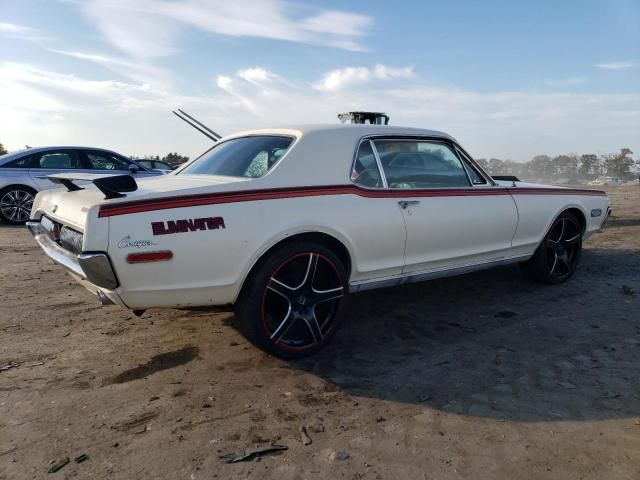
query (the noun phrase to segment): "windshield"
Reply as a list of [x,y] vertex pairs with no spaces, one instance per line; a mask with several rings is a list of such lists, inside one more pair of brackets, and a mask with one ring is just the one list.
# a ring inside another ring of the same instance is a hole
[[225,141],[217,145],[182,170],[179,174],[190,175],[215,175],[252,178],[258,178],[264,176],[286,152],[293,142],[293,137],[277,136],[248,136]]

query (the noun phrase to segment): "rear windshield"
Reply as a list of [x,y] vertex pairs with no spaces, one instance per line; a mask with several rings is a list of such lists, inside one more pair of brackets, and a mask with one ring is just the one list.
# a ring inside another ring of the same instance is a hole
[[248,136],[225,141],[217,145],[182,170],[179,174],[188,175],[215,175],[252,178],[258,178],[264,176],[286,152],[293,142],[293,137],[277,136]]

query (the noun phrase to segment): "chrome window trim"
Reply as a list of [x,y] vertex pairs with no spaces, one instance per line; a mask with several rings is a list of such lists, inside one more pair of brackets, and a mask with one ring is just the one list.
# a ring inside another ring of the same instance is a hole
[[500,186],[492,178],[488,173],[484,171],[478,163],[460,146],[456,142],[452,142],[455,148],[466,162],[470,164],[485,180],[487,184],[481,185],[473,185],[478,187],[487,186]]
[[469,182],[472,187],[482,185],[487,185],[487,181],[483,176],[479,175],[484,181],[484,183],[480,184],[475,184],[471,178],[471,176],[469,170],[471,167],[469,163],[466,160],[461,154],[454,144],[454,152],[456,156],[457,156],[463,167],[467,175]]
[[[352,161],[348,176],[350,183],[354,185],[358,188],[369,190],[376,190],[387,189],[386,177],[384,177],[378,155],[375,147],[369,139],[363,136],[359,141]],[[379,173],[383,183],[383,187],[370,187],[361,185],[352,180],[352,174],[355,168],[356,162],[358,158],[360,148],[364,142],[369,142],[370,146],[374,152],[374,156]]]
[[383,185],[383,188],[388,189],[388,183],[386,177],[380,158],[377,148],[373,140],[369,139],[369,143],[371,147],[382,181]]

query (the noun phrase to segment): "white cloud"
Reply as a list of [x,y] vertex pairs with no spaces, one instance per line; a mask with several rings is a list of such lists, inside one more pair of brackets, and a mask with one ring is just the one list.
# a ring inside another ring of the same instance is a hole
[[16,39],[28,41],[40,44],[48,41],[50,39],[37,30],[27,26],[9,23],[0,22],[0,36]]
[[249,111],[258,116],[264,113],[257,105],[267,99],[274,101],[282,96],[282,89],[286,87],[295,88],[290,86],[279,76],[263,68],[255,67],[241,70],[236,73],[236,79],[223,75],[218,76],[216,80],[217,86],[233,96],[241,102]]
[[376,64],[372,69],[365,67],[349,67],[333,70],[325,73],[322,79],[313,85],[314,89],[324,92],[334,92],[347,89],[356,85],[366,83],[374,79],[382,80],[403,79],[411,78],[414,76],[413,67],[395,68],[390,67],[380,64]]
[[623,70],[635,68],[640,65],[637,61],[618,61],[616,62],[611,62],[607,63],[595,64],[594,67],[602,69],[611,70]]
[[280,81],[280,77],[277,75],[263,68],[257,67],[252,68],[248,68],[237,72],[237,76],[257,86],[265,87],[271,85],[275,82]]
[[413,67],[395,68],[390,67],[380,64],[376,64],[373,70],[373,73],[376,78],[383,80],[389,80],[399,78],[412,78],[414,75],[414,71]]
[[87,61],[101,65],[128,78],[147,83],[151,83],[155,86],[166,86],[170,81],[171,75],[165,71],[143,61],[136,61],[101,53],[64,50],[49,48],[49,51],[74,58]]
[[[10,62],[4,62],[0,68],[0,80],[12,85],[19,84],[26,87],[39,87],[54,91],[59,95],[67,93],[77,96],[93,96],[100,97],[104,103],[117,102],[120,97],[119,92],[142,92],[150,90],[147,85],[136,85],[110,80],[88,80],[69,74],[62,74],[45,70],[29,65]],[[2,100],[12,99],[11,90],[5,90]]]
[[356,84],[368,82],[371,77],[371,71],[365,67],[348,67],[346,68],[333,70],[326,73],[320,81],[314,84],[314,89],[325,92],[331,92],[341,90],[347,88]]
[[112,148],[127,154],[140,155],[176,151],[194,156],[211,144],[207,139],[177,120],[170,112],[177,107],[183,108],[222,134],[243,129],[305,123],[337,123],[336,113],[349,110],[384,111],[391,115],[391,125],[405,125],[444,130],[457,137],[472,154],[481,157],[494,156],[524,161],[539,153],[556,154],[570,152],[606,152],[629,146],[634,152],[640,150],[640,94],[548,93],[525,91],[482,92],[429,83],[419,78],[402,80],[402,85],[395,82],[376,81],[375,67],[367,69],[369,77],[367,88],[334,90],[329,94],[307,86],[291,86],[275,73],[263,68],[254,67],[218,77],[210,95],[188,96],[142,83],[107,80],[92,80],[45,70],[28,65],[0,63],[0,129],[3,143],[14,149],[25,144],[87,144]]
[[231,78],[227,76],[221,75],[217,77],[217,86],[222,89],[226,90],[230,88],[233,82]]
[[341,11],[329,10],[321,13],[315,16],[308,17],[301,20],[303,30],[333,34],[339,36],[364,36],[372,25],[372,19],[368,16]]
[[240,37],[252,37],[282,40],[308,44],[329,46],[351,50],[365,50],[359,41],[367,32],[373,22],[371,17],[355,13],[333,10],[320,11],[308,16],[295,15],[301,8],[294,8],[285,0],[246,0],[239,2],[224,0],[187,0],[180,2],[165,0],[88,0],[82,7],[83,11],[111,44],[128,55],[138,58],[150,58],[166,56],[176,51],[181,26],[210,33]]
[[21,148],[24,144],[37,145],[83,144],[115,148],[127,154],[165,153],[176,149],[176,136],[182,139],[178,141],[179,149],[193,155],[211,143],[171,115],[171,110],[180,107],[214,125],[221,125],[225,110],[236,108],[235,100],[225,95],[202,97],[192,97],[153,88],[147,84],[123,82],[108,80],[91,80],[72,75],[62,74],[28,65],[5,62],[0,65],[0,131],[2,135],[2,142],[12,149]]
[[149,0],[90,0],[80,5],[92,25],[100,31],[107,41],[119,50],[132,57],[139,59],[146,59],[170,55],[175,52],[174,41],[176,33],[175,21],[167,17],[156,7],[161,7],[165,2],[156,2]]

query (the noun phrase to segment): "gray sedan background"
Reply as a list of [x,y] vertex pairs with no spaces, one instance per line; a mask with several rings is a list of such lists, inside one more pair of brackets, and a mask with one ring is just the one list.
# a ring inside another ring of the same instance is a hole
[[154,176],[164,174],[159,171],[153,171],[113,151],[88,147],[63,146],[59,147],[45,147],[31,148],[0,156],[0,221],[10,224],[21,224],[28,220],[35,195],[38,191],[61,187],[51,181],[46,177],[53,174],[70,172],[81,173],[94,173],[129,174],[139,177]]

